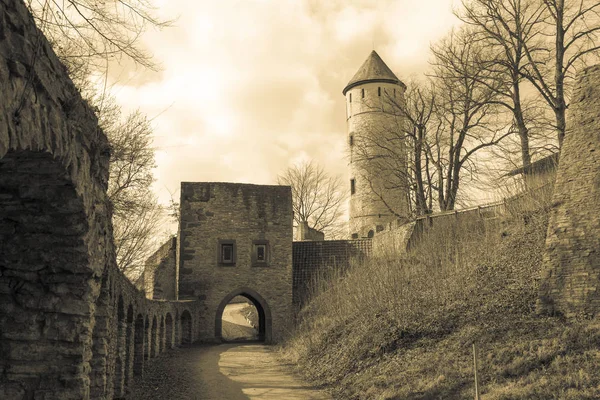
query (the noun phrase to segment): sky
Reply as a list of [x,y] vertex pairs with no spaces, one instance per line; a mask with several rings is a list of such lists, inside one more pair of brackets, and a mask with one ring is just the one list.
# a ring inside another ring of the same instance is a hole
[[289,165],[314,159],[329,173],[347,179],[345,100],[341,91],[374,48],[402,81],[421,76],[428,67],[429,45],[444,36],[458,20],[452,15],[452,0],[155,0],[156,16],[165,19],[176,19],[173,27],[147,31],[141,39],[162,69],[157,72],[127,66],[123,68],[111,67],[110,74],[111,91],[125,111],[139,109],[153,119],[156,162],[154,190],[162,203],[168,203],[171,192],[178,200],[180,181],[217,181],[276,185],[277,178]]

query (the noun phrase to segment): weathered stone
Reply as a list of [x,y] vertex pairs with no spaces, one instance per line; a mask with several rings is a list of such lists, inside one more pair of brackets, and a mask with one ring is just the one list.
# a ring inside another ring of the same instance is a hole
[[600,293],[596,290],[600,277],[600,190],[600,139],[598,135],[600,128],[600,64],[586,69],[579,74],[570,110],[569,124],[561,152],[554,192],[553,205],[550,215],[544,259],[544,276],[542,280],[537,308],[540,313],[559,313],[568,316],[595,316],[600,312]]
[[[232,298],[240,294],[248,297],[265,315],[262,327],[265,341],[277,341],[281,339],[293,318],[292,307],[292,215],[291,192],[289,187],[225,183],[193,183],[183,182],[181,188],[181,220],[178,245],[179,253],[179,295],[181,299],[202,299],[202,303],[210,312],[199,314],[200,340],[220,340],[219,324],[222,308]],[[255,243],[263,243],[267,246],[268,260],[262,267],[254,262]],[[228,264],[220,260],[220,245],[226,242],[234,245],[234,262]]]

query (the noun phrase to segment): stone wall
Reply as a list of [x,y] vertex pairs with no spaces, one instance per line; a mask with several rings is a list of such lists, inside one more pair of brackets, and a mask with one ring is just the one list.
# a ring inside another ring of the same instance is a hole
[[296,311],[300,309],[310,297],[311,289],[317,279],[332,272],[342,273],[348,269],[353,263],[362,261],[366,257],[371,256],[371,240],[367,239],[363,240],[306,241],[293,243],[293,297],[294,307]]
[[600,130],[600,65],[583,70],[578,77],[570,110],[569,126],[562,148],[555,186],[546,242],[546,252],[544,258],[544,275],[541,286],[538,308],[539,312],[559,313],[569,316],[595,316],[600,310],[600,293],[598,289],[600,276],[600,141],[598,134]]
[[33,19],[21,0],[0,0],[0,198],[0,399],[109,399],[122,396],[134,375],[142,373],[144,361],[168,346],[197,338],[198,323],[196,303],[188,302],[173,303],[148,301],[117,269],[111,222],[111,206],[106,195],[110,149],[107,139],[98,126],[95,115],[74,86],[43,35],[36,29]]
[[[292,215],[291,188],[286,186],[270,186],[228,183],[199,183],[181,182],[181,218],[178,238],[179,295],[180,299],[199,299],[201,304],[201,340],[220,340],[221,317],[224,306],[237,295],[244,295],[253,302],[261,314],[261,334],[267,342],[280,340],[285,334],[292,315]],[[255,262],[256,246],[261,243],[267,246],[267,262]],[[222,255],[223,246],[233,246],[233,261],[226,261]]]
[[90,363],[89,379],[90,383],[89,399],[108,399],[123,397],[136,378],[142,377],[145,368],[157,356],[167,350],[185,343],[190,343],[198,339],[198,311],[196,302],[155,301],[149,300],[113,265],[107,268],[103,276],[101,292],[96,302],[95,324],[93,329],[92,356]]
[[147,298],[158,300],[177,300],[176,258],[176,238],[171,238],[166,242],[153,254],[147,259],[144,270],[143,283],[144,290]]

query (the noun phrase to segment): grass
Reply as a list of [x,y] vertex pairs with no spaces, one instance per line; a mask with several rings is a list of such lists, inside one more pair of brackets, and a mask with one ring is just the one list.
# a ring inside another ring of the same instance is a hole
[[536,315],[535,307],[541,270],[549,200],[532,196],[509,204],[507,216],[500,220],[483,222],[474,216],[440,219],[434,228],[425,233],[417,246],[408,254],[398,257],[384,257],[353,266],[346,274],[332,272],[315,283],[313,298],[300,313],[298,327],[281,350],[285,359],[298,365],[301,372],[313,383],[328,387],[337,399],[456,399],[473,398],[474,390],[471,345],[478,343],[480,359],[480,382],[483,399],[600,399],[600,326],[592,321],[565,321],[558,318]]

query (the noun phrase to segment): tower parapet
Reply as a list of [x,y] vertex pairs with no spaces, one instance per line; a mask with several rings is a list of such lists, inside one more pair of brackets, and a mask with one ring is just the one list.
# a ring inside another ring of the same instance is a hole
[[404,105],[404,94],[406,87],[396,76],[376,52],[372,51],[370,55],[344,89],[343,93],[346,98],[346,110],[349,154],[350,180],[350,209],[349,232],[352,238],[372,237],[374,233],[383,229],[390,221],[409,215],[406,156],[403,130],[405,119],[401,110]]

